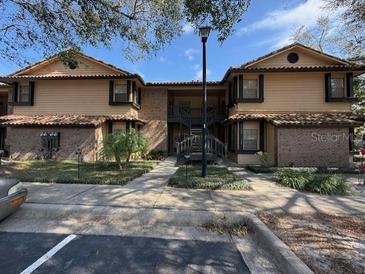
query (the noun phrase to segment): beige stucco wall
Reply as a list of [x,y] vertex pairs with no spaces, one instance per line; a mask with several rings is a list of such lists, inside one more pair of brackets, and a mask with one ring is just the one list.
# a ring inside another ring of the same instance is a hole
[[55,153],[55,159],[77,159],[75,152],[79,147],[81,150],[85,161],[91,161],[96,160],[97,154],[97,143],[96,139],[98,134],[94,127],[7,127],[7,133],[6,144],[8,146],[11,158],[20,160],[33,159],[39,158],[40,154],[39,152],[41,148],[41,139],[40,134],[43,132],[61,132],[60,143],[60,147],[59,151]]
[[67,114],[103,115],[114,114],[129,114],[138,117],[138,111],[128,104],[129,105],[109,105],[109,80],[43,80],[35,82],[34,102],[34,106],[14,106],[14,114],[27,115]]
[[278,166],[316,166],[339,167],[348,167],[350,162],[349,141],[347,138],[349,132],[348,128],[333,128],[329,127],[325,128],[301,128],[277,128],[277,147],[277,156]]
[[[312,73],[308,72],[296,73],[264,73],[264,103],[239,103],[231,110],[231,114],[238,112],[252,111],[253,112],[260,112],[267,111],[267,112],[282,111],[351,111],[352,102],[325,102],[325,88],[324,73]],[[344,73],[342,77],[346,77]]]
[[168,134],[167,119],[167,88],[149,88],[142,90],[141,99],[141,109],[139,113],[139,118],[147,121],[147,124],[143,126],[142,131],[148,139],[149,143],[149,150],[153,150],[155,149],[167,151],[168,149],[168,142],[167,138]]

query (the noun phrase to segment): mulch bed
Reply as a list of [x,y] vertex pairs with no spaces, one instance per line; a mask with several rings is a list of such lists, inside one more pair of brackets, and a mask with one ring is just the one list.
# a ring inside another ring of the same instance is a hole
[[258,216],[277,236],[289,246],[296,255],[300,258],[316,273],[365,273],[365,215],[338,216],[323,214],[295,214],[264,212],[260,212]]

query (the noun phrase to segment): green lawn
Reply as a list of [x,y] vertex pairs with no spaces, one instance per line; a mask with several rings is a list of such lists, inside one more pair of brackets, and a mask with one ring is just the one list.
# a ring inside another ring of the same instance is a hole
[[19,180],[25,182],[44,182],[67,183],[103,184],[117,185],[121,185],[125,184],[129,181],[146,173],[153,169],[157,163],[156,161],[139,161],[131,162],[129,166],[121,169],[115,163],[107,162],[84,162],[80,164],[80,179],[77,175],[77,162],[73,161],[16,161],[0,167],[0,177],[7,177],[16,178]]
[[192,166],[188,166],[187,179],[185,172],[185,166],[181,166],[174,175],[170,178],[169,182],[169,186],[180,188],[203,189],[220,190],[247,190],[251,189],[250,185],[246,181],[241,179],[237,176],[224,167],[212,166],[208,166],[207,174],[208,173],[206,178],[201,177],[201,165],[194,165]]

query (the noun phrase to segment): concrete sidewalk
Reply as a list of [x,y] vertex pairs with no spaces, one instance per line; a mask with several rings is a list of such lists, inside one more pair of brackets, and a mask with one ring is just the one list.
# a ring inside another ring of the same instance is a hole
[[96,185],[66,184],[24,183],[29,191],[28,203],[70,205],[107,206],[126,208],[136,208],[163,209],[206,211],[235,211],[243,213],[250,213],[260,210],[275,210],[296,213],[310,213],[317,212],[337,214],[365,214],[365,194],[359,192],[349,196],[323,196],[315,194],[303,193],[292,189],[279,186],[272,181],[270,175],[260,175],[252,173],[243,168],[237,167],[229,167],[232,171],[248,181],[253,186],[253,191],[216,191],[180,189],[168,187],[167,183],[170,176],[176,171],[175,158],[169,157],[158,165],[153,171],[142,176],[123,186]]

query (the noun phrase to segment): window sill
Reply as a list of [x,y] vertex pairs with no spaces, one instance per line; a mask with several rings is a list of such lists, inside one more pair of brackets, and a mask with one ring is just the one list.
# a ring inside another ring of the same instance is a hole
[[255,154],[260,151],[262,150],[240,150],[228,149],[228,151],[233,153],[240,154]]
[[264,99],[262,98],[237,98],[236,101],[236,103],[260,103],[264,102]]
[[345,97],[341,98],[327,98],[326,102],[356,102],[358,99],[355,97]]
[[256,150],[238,150],[237,153],[240,154],[255,154],[261,150],[258,149]]
[[109,105],[113,105],[111,106],[116,105],[116,106],[119,105],[130,105],[135,108],[139,110],[141,108],[139,104],[132,102],[109,102]]
[[11,106],[31,106],[34,105],[30,102],[9,102],[8,104]]

